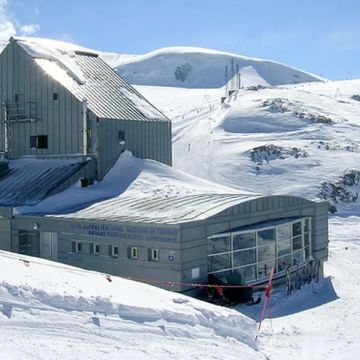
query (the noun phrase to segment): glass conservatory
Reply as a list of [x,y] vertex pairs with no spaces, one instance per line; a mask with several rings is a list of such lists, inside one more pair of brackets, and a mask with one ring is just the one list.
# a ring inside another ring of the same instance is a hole
[[250,283],[265,279],[270,273],[272,268],[275,267],[275,273],[284,273],[287,268],[296,267],[304,263],[310,258],[311,252],[311,217],[302,217],[304,218],[288,219],[258,224],[251,227],[246,227],[230,232],[214,235],[207,238],[207,251],[208,273],[216,276],[220,278],[230,273],[235,273],[240,276],[242,283]]

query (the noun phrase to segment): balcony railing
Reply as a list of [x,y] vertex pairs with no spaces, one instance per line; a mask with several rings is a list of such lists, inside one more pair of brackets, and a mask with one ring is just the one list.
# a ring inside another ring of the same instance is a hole
[[9,103],[5,104],[5,109],[7,116],[7,120],[10,122],[19,122],[36,121],[36,102],[16,102],[12,103]]

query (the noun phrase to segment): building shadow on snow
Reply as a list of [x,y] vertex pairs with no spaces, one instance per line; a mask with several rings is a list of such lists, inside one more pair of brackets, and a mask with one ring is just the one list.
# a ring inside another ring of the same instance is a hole
[[[293,291],[291,295],[286,295],[286,286],[281,286],[273,289],[270,305],[270,314],[271,318],[276,318],[290,315],[321,306],[336,300],[339,298],[337,295],[332,283],[331,277],[327,277],[317,282],[313,281],[309,284],[304,285],[300,290]],[[259,320],[260,312],[263,305],[264,297],[263,294],[261,303],[255,306],[250,306],[242,305],[236,308],[238,311],[256,320]],[[266,311],[266,317],[269,317],[269,313]]]

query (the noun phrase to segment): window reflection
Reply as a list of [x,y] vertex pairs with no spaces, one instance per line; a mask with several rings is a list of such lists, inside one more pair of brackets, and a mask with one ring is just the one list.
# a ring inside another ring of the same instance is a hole
[[270,242],[275,242],[275,228],[271,228],[273,229],[268,229],[260,231],[258,231],[258,245],[264,245]]
[[208,257],[208,269],[210,269],[210,272],[213,272],[225,269],[227,269],[231,268],[231,258],[230,253],[226,253],[228,254],[223,254],[219,255],[211,256]]
[[256,263],[256,249],[254,248],[252,249],[234,252],[233,257],[233,266],[236,267],[245,265],[249,264],[253,264]]
[[268,245],[259,247],[258,250],[258,262],[267,261],[265,260],[275,259],[275,244],[276,243]]
[[297,266],[309,258],[311,254],[311,218],[304,218],[299,220],[289,222],[262,229],[230,234],[208,238],[208,273],[216,273],[219,278],[225,274],[236,274],[241,280],[241,282],[246,282],[264,278],[268,276],[274,266],[276,272],[286,271],[290,267]]
[[231,247],[231,240],[230,236],[224,236],[222,237],[209,238],[208,241],[208,254],[215,254],[230,251]]
[[251,233],[247,233],[234,235],[233,238],[233,249],[235,250],[246,249],[251,248],[256,246],[256,234],[257,233],[253,232]]

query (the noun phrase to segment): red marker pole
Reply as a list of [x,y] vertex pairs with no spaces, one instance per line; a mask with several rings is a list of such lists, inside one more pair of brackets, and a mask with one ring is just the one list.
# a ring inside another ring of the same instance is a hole
[[[257,341],[258,337],[261,327],[263,321],[265,316],[265,311],[267,308],[270,315],[270,304],[272,285],[272,281],[275,269],[276,268],[272,268],[267,286],[265,288],[265,299],[261,312],[258,328],[256,338],[255,336],[255,341]],[[272,323],[271,326],[272,328]]]

